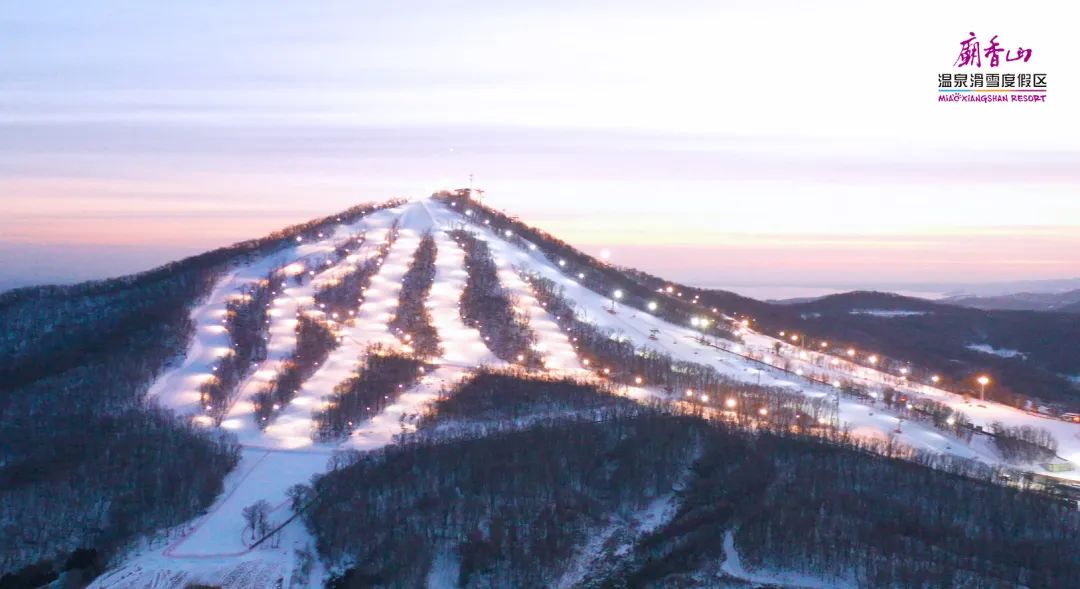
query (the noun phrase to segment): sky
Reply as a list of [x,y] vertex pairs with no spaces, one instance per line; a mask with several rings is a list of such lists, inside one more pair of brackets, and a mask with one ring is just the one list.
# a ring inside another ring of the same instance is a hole
[[[471,173],[491,203],[592,252],[609,248],[615,261],[700,285],[862,286],[1048,279],[1080,276],[1080,84],[1073,31],[1080,9],[1066,2],[907,3],[758,1],[468,2],[106,2],[13,2],[0,11],[0,254],[0,286],[82,280],[132,272],[366,201],[423,196],[441,188],[465,186]],[[1046,104],[949,104],[937,102],[937,74],[950,71],[970,30],[984,43],[995,34],[1004,48],[1032,48],[1031,62],[997,70],[1048,73]]]

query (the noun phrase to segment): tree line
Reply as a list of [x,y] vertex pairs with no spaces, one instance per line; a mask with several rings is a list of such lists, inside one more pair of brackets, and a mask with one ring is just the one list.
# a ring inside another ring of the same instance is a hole
[[201,402],[207,412],[218,424],[227,411],[236,389],[253,367],[266,358],[269,312],[276,291],[274,287],[276,270],[269,273],[266,278],[248,285],[226,303],[225,325],[229,335],[231,346],[212,368],[213,376],[200,386]]
[[1058,447],[1058,442],[1048,430],[1029,426],[1007,426],[999,422],[993,422],[990,429],[994,436],[993,441],[998,450],[1008,462],[1031,463],[1054,460]]
[[306,313],[301,310],[298,315],[295,330],[296,345],[290,356],[282,361],[275,375],[263,388],[252,397],[254,406],[254,416],[260,427],[266,427],[274,416],[295,398],[304,382],[317,370],[319,366],[340,343],[339,338],[325,320],[319,317]]
[[400,353],[377,344],[368,348],[361,364],[355,374],[335,386],[333,394],[313,416],[316,426],[315,438],[320,441],[329,441],[347,436],[358,423],[380,413],[389,405],[395,402],[399,396],[414,385],[430,367],[413,355]]
[[388,324],[390,330],[420,357],[433,357],[441,354],[440,340],[426,304],[436,273],[435,263],[437,252],[437,248],[434,238],[430,233],[425,233],[422,238],[411,263],[404,275],[395,313]]
[[468,231],[459,229],[449,232],[451,236],[465,251],[466,284],[461,297],[460,312],[466,326],[477,328],[487,347],[498,357],[506,361],[535,369],[542,367],[542,356],[533,349],[536,338],[529,325],[528,315],[517,307],[517,302],[499,280],[497,269],[488,244]]
[[[356,263],[349,271],[332,283],[316,291],[314,298],[317,307],[329,317],[336,320],[348,321],[364,301],[364,293],[373,277],[382,266],[391,248],[399,236],[398,222],[396,220],[389,229],[385,238],[378,246],[374,255]],[[343,253],[347,254],[360,250],[358,246]]]

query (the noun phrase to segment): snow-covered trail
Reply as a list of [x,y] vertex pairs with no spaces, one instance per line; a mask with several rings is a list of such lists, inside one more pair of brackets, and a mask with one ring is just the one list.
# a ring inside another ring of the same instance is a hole
[[[800,390],[811,396],[834,395],[832,388],[808,382],[799,383],[757,368],[744,359],[701,344],[694,340],[701,334],[698,330],[669,323],[648,313],[617,304],[615,314],[608,312],[611,300],[591,290],[567,275],[538,250],[523,250],[477,224],[470,224],[471,229],[479,229],[502,260],[537,273],[563,286],[565,290],[565,296],[576,303],[581,318],[602,327],[622,332],[638,346],[665,353],[676,359],[710,365],[721,373],[737,380],[771,386],[779,386]],[[872,416],[865,406],[852,400],[840,399],[841,420],[865,422],[883,435],[895,429],[898,419],[876,410]],[[935,442],[942,447],[947,444],[939,433],[918,423],[904,426],[905,431],[918,432],[910,443],[917,446],[924,445],[923,439]],[[429,205],[441,214],[461,221],[461,216],[439,203]],[[659,330],[658,340],[650,340],[649,335],[652,329]]]
[[[311,410],[316,407],[312,400],[330,393],[341,375],[351,373],[368,341],[358,339],[368,337],[361,326],[354,329],[345,343],[331,354],[293,402],[265,432],[255,426],[248,397],[258,390],[259,381],[272,375],[277,363],[293,351],[296,308],[311,305],[313,290],[346,268],[343,263],[341,269],[327,268],[315,281],[282,290],[272,309],[268,358],[241,388],[240,397],[221,426],[236,433],[243,446],[240,464],[226,479],[224,491],[204,515],[179,528],[180,538],[163,547],[147,547],[130,559],[126,565],[98,579],[91,587],[183,587],[193,582],[253,589],[272,586],[280,579],[289,580],[293,550],[310,548],[312,540],[302,525],[291,525],[282,530],[278,546],[261,545],[257,550],[249,550],[250,535],[246,535],[242,509],[262,499],[272,505],[271,522],[281,523],[291,515],[286,492],[293,484],[306,483],[315,475],[324,471],[334,447],[313,444],[310,435]],[[365,258],[373,254],[393,220],[406,217],[407,205],[366,217],[354,229],[367,231],[369,239],[357,255]],[[397,297],[397,290],[370,288],[360,310],[378,317]],[[402,262],[398,266],[406,265],[418,240],[414,237],[392,250]],[[391,264],[384,264],[373,281],[395,279],[389,273],[397,272],[397,283],[403,270]],[[334,244],[308,244],[309,249],[322,247],[331,252]],[[385,341],[394,340],[384,329]],[[261,270],[262,260],[251,265]],[[206,305],[219,304],[211,299]]]
[[[306,449],[330,453],[335,448],[331,445],[316,445],[311,438],[314,427],[313,413],[319,409],[323,400],[332,394],[335,386],[351,376],[369,346],[376,343],[390,344],[394,340],[389,334],[370,329],[373,315],[382,314],[386,297],[396,301],[397,291],[385,292],[374,286],[400,277],[403,270],[400,260],[409,258],[419,242],[415,237],[403,233],[392,245],[385,261],[373,277],[365,295],[364,303],[360,305],[352,324],[340,323],[338,332],[342,342],[301,386],[295,397],[257,437],[245,442],[246,447],[263,446],[269,449]],[[378,254],[378,247],[382,244],[389,227],[385,227],[361,259],[366,260]],[[244,417],[244,423],[254,424],[254,417],[250,415]],[[254,412],[248,399],[247,411]]]
[[[155,380],[148,391],[148,397],[155,400],[161,406],[172,409],[180,415],[190,415],[202,413],[198,387],[211,376],[213,367],[224,352],[230,349],[231,339],[222,324],[228,300],[244,287],[264,278],[273,270],[285,265],[331,254],[337,242],[360,232],[370,231],[398,216],[401,206],[371,213],[350,224],[342,224],[316,241],[303,242],[271,255],[235,267],[220,279],[204,302],[194,308],[190,314],[196,331],[181,363]],[[278,331],[285,330],[288,337],[292,335],[291,326],[274,323],[271,328]],[[270,348],[267,355],[280,354],[283,348]],[[285,316],[288,310],[282,308],[277,314]]]
[[[703,345],[695,340],[701,333],[697,328],[672,324],[643,311],[617,304],[615,315],[608,312],[612,300],[580,284],[570,275],[545,257],[539,249],[524,249],[512,244],[478,222],[468,222],[467,227],[483,235],[501,260],[539,274],[563,286],[567,297],[575,302],[582,318],[602,327],[620,331],[638,346],[665,353],[676,359],[709,365],[730,378],[744,382],[788,388],[812,397],[836,397],[836,388],[775,370],[769,370],[736,354]],[[983,436],[978,436],[969,443],[955,437],[946,435],[929,425],[918,421],[902,421],[882,405],[870,406],[853,399],[841,398],[839,405],[840,420],[850,425],[857,435],[884,438],[893,435],[900,442],[915,448],[946,453],[996,464],[1002,460]],[[1044,428],[1052,432],[1060,443],[1059,455],[1080,465],[1080,426],[1031,414],[1000,404],[989,402],[967,405],[959,396],[924,385],[912,383],[896,386],[897,377],[866,368],[861,371],[865,383],[877,386],[889,386],[915,394],[926,394],[968,414],[976,424],[986,425],[995,420],[1011,425],[1027,425]],[[802,367],[807,374],[823,373],[841,380],[849,378],[847,373],[815,364],[812,358],[804,361],[794,358],[793,367]],[[462,223],[467,219],[442,203],[434,202],[428,206],[438,216],[450,222]],[[777,339],[751,331],[746,334],[747,343],[757,351],[770,349]],[[1054,474],[1063,478],[1080,480],[1080,471]],[[659,333],[658,340],[649,340],[649,334],[655,328]],[[662,305],[665,298],[658,293],[657,302]],[[1048,474],[1036,466],[1036,471]]]
[[326,269],[312,280],[302,285],[282,288],[272,304],[267,357],[238,389],[237,397],[220,425],[235,434],[242,445],[249,448],[288,449],[304,448],[310,445],[311,412],[317,405],[319,386],[332,388],[355,363],[355,352],[351,346],[343,345],[333,351],[326,361],[304,385],[295,398],[263,429],[257,425],[253,398],[274,377],[282,363],[294,351],[296,342],[295,331],[297,313],[302,309],[312,309],[316,291],[351,268],[357,260],[365,260],[375,255],[393,220],[387,217],[378,225],[372,224],[368,231],[369,238],[360,250],[341,263]]
[[[792,369],[800,369],[806,374],[822,374],[829,379],[850,380],[877,392],[888,387],[915,397],[924,397],[944,404],[956,411],[966,414],[974,425],[981,426],[988,430],[994,421],[1013,427],[1028,426],[1048,430],[1059,442],[1058,456],[1080,466],[1080,425],[1031,413],[1000,403],[971,399],[936,387],[851,362],[845,359],[811,350],[794,350],[788,347],[783,356],[775,354],[774,345],[782,340],[748,330],[744,335],[747,350],[760,354],[772,364],[780,365],[789,361]],[[997,462],[1001,459],[989,445],[985,436],[978,436],[973,441],[978,457],[988,462]],[[1064,479],[1080,480],[1080,471],[1049,473],[1040,467],[1031,470]]]
[[[489,247],[498,272],[500,282],[517,300],[517,305],[529,315],[529,325],[537,339],[535,349],[543,355],[546,370],[580,376],[587,374],[584,370],[570,340],[546,310],[542,308],[529,287],[514,268],[516,256],[521,251],[511,244],[500,238],[487,228],[471,225],[470,228],[478,238],[485,241]],[[437,204],[429,204],[429,209],[437,224],[443,227],[451,227],[460,222],[461,217]]]
[[[437,397],[441,390],[451,388],[481,365],[498,366],[504,364],[490,352],[476,329],[465,326],[460,316],[459,303],[467,274],[464,268],[464,252],[438,225],[421,202],[411,210],[403,232],[411,231],[417,244],[423,231],[431,231],[437,246],[435,278],[426,303],[441,341],[443,355],[432,362],[438,367],[426,375],[413,387],[404,393],[382,413],[363,423],[355,429],[344,446],[361,450],[374,449],[393,442],[393,436],[411,429],[411,418]],[[411,256],[402,263],[394,288],[395,298],[385,311],[368,323],[369,330],[382,332],[386,337],[396,341],[387,329],[401,284],[401,277],[411,260]]]
[[[443,364],[379,415],[362,423],[341,446],[315,444],[311,438],[311,412],[323,398],[330,395],[335,385],[351,375],[367,347],[374,343],[399,346],[396,338],[387,330],[387,324],[397,303],[402,278],[410,263],[423,233],[433,228],[432,219],[421,206],[405,208],[401,216],[400,235],[370,286],[353,325],[343,330],[344,342],[303,386],[300,394],[276,422],[267,427],[264,436],[247,441],[244,460],[253,464],[248,470],[241,465],[242,478],[180,547],[170,547],[170,556],[207,557],[218,555],[244,556],[242,508],[264,498],[281,511],[279,521],[291,513],[284,508],[285,492],[292,484],[303,483],[324,470],[328,454],[340,447],[371,449],[391,443],[394,435],[402,432],[401,416],[417,412],[437,395],[441,387],[449,386],[468,373],[468,367],[500,363],[483,344],[477,331],[463,326],[457,305],[464,285],[463,252],[443,232],[435,231],[437,243],[436,278],[427,302],[446,352],[437,363]],[[292,533],[297,544],[306,541],[306,534],[299,528]],[[267,451],[256,450],[256,443],[264,444]]]
[[[222,423],[222,428],[235,432],[243,447],[241,462],[226,482],[226,489],[204,517],[195,522],[184,536],[161,552],[161,556],[172,559],[197,559],[214,563],[216,559],[241,558],[249,556],[242,509],[260,500],[266,500],[275,508],[270,520],[280,523],[292,513],[286,506],[286,490],[293,485],[307,483],[313,475],[323,472],[334,447],[315,445],[311,440],[312,411],[323,396],[330,394],[335,384],[351,374],[368,342],[358,339],[353,332],[304,385],[296,398],[264,431],[255,422],[250,398],[267,378],[272,376],[278,363],[292,352],[295,337],[292,332],[296,311],[300,306],[311,306],[314,291],[347,267],[343,266],[301,286],[286,288],[274,302],[269,357],[241,388],[241,396]],[[398,215],[386,215],[368,224],[369,240],[357,255],[363,260],[375,254],[390,225]],[[283,536],[282,546],[303,546],[309,540],[299,526],[291,526]],[[396,292],[377,292],[369,292],[361,310],[370,303],[375,308],[386,307],[385,297],[396,300]],[[417,243],[415,239],[394,246],[399,258],[408,258]],[[384,264],[377,276],[397,270],[394,266]],[[258,550],[260,556],[267,557],[264,550]]]

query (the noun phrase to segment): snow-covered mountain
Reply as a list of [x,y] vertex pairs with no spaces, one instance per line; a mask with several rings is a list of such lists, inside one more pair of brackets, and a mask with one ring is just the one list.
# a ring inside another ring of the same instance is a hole
[[[1067,544],[1080,533],[1080,520],[1064,507],[1079,476],[1080,423],[981,399],[899,359],[812,341],[809,334],[765,328],[742,307],[720,308],[680,286],[596,259],[458,192],[426,199],[362,207],[147,275],[102,284],[4,295],[0,312],[16,328],[5,342],[3,424],[48,428],[56,407],[75,408],[53,438],[15,444],[0,457],[3,563],[13,587],[63,570],[61,583],[92,576],[94,588],[458,586],[921,586],[915,571],[957,586],[1066,586],[1080,566]],[[29,514],[72,495],[82,469],[94,481],[68,527],[52,523],[32,532]],[[124,445],[102,442],[120,415],[154,415],[155,425],[124,429]],[[937,538],[979,537],[961,564]],[[1007,560],[1023,541],[1040,545],[1027,565]],[[101,407],[87,397],[128,383]],[[982,526],[1002,518],[1016,523],[1007,535]],[[903,516],[913,528],[905,533],[881,527]],[[35,460],[66,465],[36,475]],[[72,434],[79,419],[93,428],[81,437]],[[136,472],[152,478],[152,491],[131,476]],[[185,481],[197,471],[201,486],[189,489]],[[141,447],[137,466],[124,452]],[[55,453],[71,443],[90,450]]]

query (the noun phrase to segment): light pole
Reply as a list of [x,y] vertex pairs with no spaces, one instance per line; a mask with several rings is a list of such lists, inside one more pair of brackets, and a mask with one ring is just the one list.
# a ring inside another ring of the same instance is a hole
[[981,390],[980,396],[980,400],[985,401],[985,394],[986,386],[991,382],[988,376],[983,375],[978,377],[977,381],[980,386]]
[[613,313],[615,312],[616,299],[617,300],[621,299],[623,295],[622,290],[616,289],[613,294],[611,301],[611,305],[610,312]]
[[838,381],[834,381],[833,386],[834,386],[836,395],[835,399],[835,409],[837,428],[838,430],[841,422],[840,419],[841,391],[841,383]]

